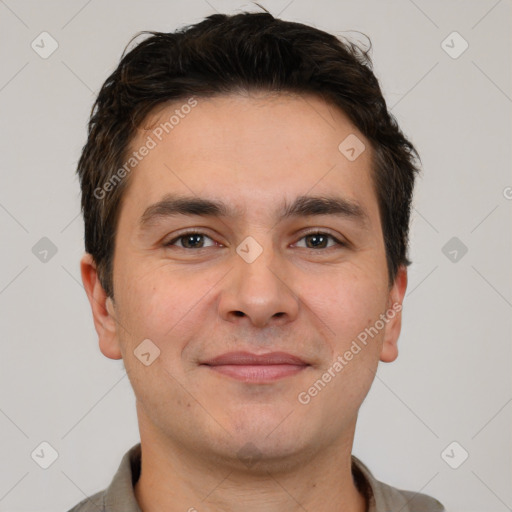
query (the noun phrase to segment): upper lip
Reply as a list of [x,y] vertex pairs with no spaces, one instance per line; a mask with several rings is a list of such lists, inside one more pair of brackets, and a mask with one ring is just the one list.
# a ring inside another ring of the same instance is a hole
[[203,362],[201,364],[212,366],[229,365],[277,365],[282,364],[307,366],[308,364],[304,360],[297,356],[284,352],[274,352],[263,354],[255,354],[248,352],[237,351],[239,352],[231,352],[223,354]]

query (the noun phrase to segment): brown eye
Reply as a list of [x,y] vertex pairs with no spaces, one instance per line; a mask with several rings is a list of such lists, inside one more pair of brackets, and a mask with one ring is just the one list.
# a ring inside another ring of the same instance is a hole
[[[202,233],[192,232],[188,232],[190,233],[185,233],[165,244],[166,247],[171,246],[177,245],[179,247],[186,249],[199,249],[215,245],[215,242],[209,237]],[[211,240],[213,243],[205,246],[205,239]],[[177,244],[176,242],[181,242]]]
[[[332,235],[327,233],[319,232],[315,232],[306,234],[301,240],[305,240],[305,248],[312,249],[320,249],[329,248],[337,245],[341,246],[345,245]],[[333,244],[329,245],[329,240],[335,241]]]

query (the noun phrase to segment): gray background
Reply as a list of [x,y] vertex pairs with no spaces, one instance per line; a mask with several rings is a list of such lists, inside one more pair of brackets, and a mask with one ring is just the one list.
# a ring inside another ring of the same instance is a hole
[[[423,174],[417,185],[411,230],[412,258],[398,361],[381,365],[372,389],[361,410],[354,450],[378,478],[392,485],[432,494],[454,512],[499,512],[512,509],[511,474],[511,206],[511,2],[506,0],[446,1],[260,1],[273,15],[310,24],[337,34],[360,30],[372,37],[375,70],[392,111],[423,157]],[[258,8],[236,1],[41,1],[0,0],[0,130],[0,221],[2,240],[0,280],[1,341],[0,374],[0,511],[62,511],[108,485],[125,451],[139,440],[132,390],[121,362],[106,359],[99,350],[90,310],[80,279],[79,261],[84,249],[76,163],[85,140],[87,119],[95,94],[115,66],[126,43],[139,30],[171,31],[211,14]],[[42,469],[30,455],[46,440],[59,454],[49,469]],[[44,60],[30,45],[45,30],[58,42],[58,49]],[[46,236],[58,249],[41,261],[39,241]],[[446,463],[459,464],[464,449],[470,457],[455,470]],[[458,32],[470,46],[456,58],[464,43],[451,32]],[[459,445],[445,456],[442,451],[455,440]]]

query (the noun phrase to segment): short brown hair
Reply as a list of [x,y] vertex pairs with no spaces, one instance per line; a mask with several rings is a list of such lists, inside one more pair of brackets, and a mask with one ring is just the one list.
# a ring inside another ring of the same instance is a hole
[[168,102],[194,97],[208,97],[240,91],[258,90],[316,95],[341,109],[372,145],[374,157],[373,180],[381,217],[390,285],[394,282],[399,265],[410,265],[407,255],[410,212],[418,155],[413,145],[405,138],[395,119],[389,112],[372,68],[369,52],[356,44],[304,24],[280,20],[267,13],[243,13],[234,15],[215,14],[194,25],[182,28],[172,33],[141,32],[149,36],[127,53],[127,46],[118,66],[104,83],[93,106],[88,127],[88,138],[79,160],[77,172],[80,179],[82,195],[81,203],[85,226],[85,250],[93,256],[101,283],[108,296],[113,298],[113,258],[116,231],[122,199],[130,177],[115,182],[126,159],[129,145],[142,122],[158,106]]

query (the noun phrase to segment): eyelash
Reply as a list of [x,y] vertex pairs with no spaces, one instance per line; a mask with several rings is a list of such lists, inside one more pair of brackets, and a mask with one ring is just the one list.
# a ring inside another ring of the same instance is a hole
[[[317,230],[309,232],[303,234],[299,241],[308,236],[319,235],[326,236],[335,242],[339,247],[344,247],[348,245],[337,238],[333,235],[327,232]],[[190,230],[183,233],[169,241],[163,245],[168,248],[173,246],[175,242],[181,239],[191,235],[201,235],[207,238],[213,239],[204,233],[198,230]],[[179,247],[180,249],[191,250],[199,250],[208,248],[209,247],[189,248],[183,247]],[[327,249],[331,249],[335,246],[331,246],[329,247],[321,247],[320,249],[326,250]],[[310,250],[316,251],[319,249],[304,247]]]

